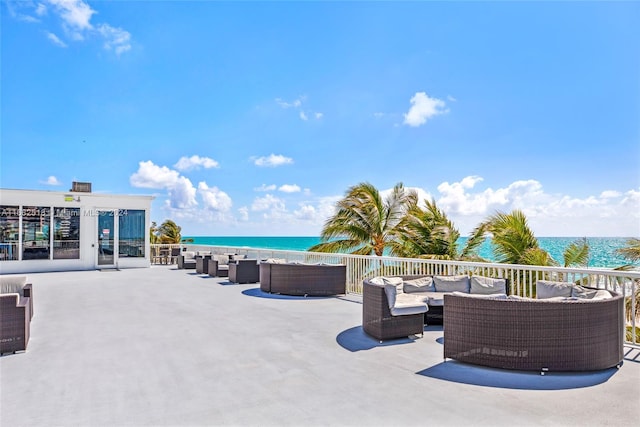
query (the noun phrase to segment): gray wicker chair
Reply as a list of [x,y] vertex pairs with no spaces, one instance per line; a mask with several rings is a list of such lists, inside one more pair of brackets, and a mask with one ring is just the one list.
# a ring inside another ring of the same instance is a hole
[[251,283],[257,283],[259,280],[260,274],[259,276],[260,269],[256,259],[240,259],[231,261],[230,260],[228,267],[228,276],[230,282],[242,284]]
[[32,315],[30,298],[21,296],[17,293],[5,293],[0,295],[0,354],[19,351],[25,351],[27,347],[30,335],[30,323]]
[[212,256],[210,255],[196,255],[195,259],[196,261],[196,273],[203,274],[208,274],[209,260],[211,260]]
[[518,299],[485,299],[454,295],[445,295],[444,340],[444,357],[463,362],[505,369],[547,371],[576,371],[599,370],[619,365],[623,358],[624,330],[623,297],[612,292],[613,298],[598,300],[582,299],[578,300]]
[[397,338],[405,337],[418,334],[423,334],[425,317],[423,313],[398,316],[393,316],[390,311],[387,297],[383,286],[370,283],[369,280],[363,280],[363,318],[362,322],[363,330],[369,335],[381,341]]

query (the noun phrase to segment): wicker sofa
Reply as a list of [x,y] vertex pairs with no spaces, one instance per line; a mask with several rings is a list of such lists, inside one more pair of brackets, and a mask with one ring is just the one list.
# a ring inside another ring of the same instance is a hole
[[30,333],[30,323],[33,316],[33,295],[32,284],[27,283],[27,276],[0,276],[0,354],[26,350],[29,341]]
[[458,275],[454,276],[433,276],[413,275],[411,276],[381,277],[366,279],[363,283],[363,328],[366,333],[380,341],[422,333],[424,324],[442,324],[444,315],[444,295],[454,292],[462,292],[477,295],[502,295],[506,296],[509,292],[509,279],[497,279],[479,276]]
[[266,260],[259,264],[260,289],[265,292],[302,296],[324,296],[346,294],[346,266],[339,264],[312,264],[289,262],[280,262],[272,260]]
[[[468,363],[498,368],[539,371],[543,374],[547,371],[584,371],[604,369],[620,365],[623,358],[624,331],[623,296],[609,291],[580,287],[567,283],[563,287],[580,290],[567,296],[554,296],[542,299],[524,298],[511,296],[504,299],[490,298],[474,298],[461,294],[445,295],[444,342],[444,357]],[[537,284],[538,298],[541,296],[540,280]]]

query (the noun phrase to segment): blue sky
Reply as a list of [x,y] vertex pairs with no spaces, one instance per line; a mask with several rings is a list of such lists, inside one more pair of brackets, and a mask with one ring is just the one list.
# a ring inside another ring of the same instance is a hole
[[151,217],[159,223],[169,217],[183,227],[183,235],[317,235],[348,187],[367,181],[383,192],[399,182],[436,201],[465,236],[483,219],[496,212],[523,209],[536,236],[640,236],[640,2],[213,2],[40,0],[19,2],[1,1],[1,187],[68,191],[72,181],[92,181],[94,192],[155,195]]

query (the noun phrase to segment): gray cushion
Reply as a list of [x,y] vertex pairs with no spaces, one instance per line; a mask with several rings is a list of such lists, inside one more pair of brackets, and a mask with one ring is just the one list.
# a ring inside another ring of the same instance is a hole
[[396,296],[403,293],[402,290],[402,279],[398,277],[382,277],[381,280],[384,284],[384,289],[387,297],[388,303],[390,309],[395,305],[396,301]]
[[536,283],[536,299],[545,299],[557,297],[571,297],[573,285],[573,283],[569,282],[560,282],[554,281],[538,280]]
[[6,276],[2,275],[4,276],[0,276],[0,293],[4,294],[7,293],[17,293],[24,297],[23,288],[27,282],[27,276],[15,276],[17,275]]
[[214,254],[216,255],[212,255],[212,259],[214,259],[218,262],[218,266],[224,265],[228,265],[229,257],[226,255]]
[[485,294],[475,293],[477,294],[469,293],[458,292],[454,292],[450,294],[452,295],[461,296],[472,298],[496,299],[502,300],[505,299],[505,300],[509,298],[508,297],[505,293]]
[[420,278],[403,281],[403,292],[408,293],[434,291],[436,290],[433,282],[433,278],[429,276]]
[[390,307],[390,311],[393,316],[419,314],[427,312],[428,308],[426,304],[417,300],[417,299],[412,297],[412,295],[408,294],[401,294],[397,296],[394,306]]
[[480,276],[472,276],[470,279],[470,294],[506,294],[506,280],[504,279],[491,278]]
[[453,276],[433,276],[435,287],[437,292],[455,292],[455,291],[468,293],[470,289],[470,285],[469,276],[465,275],[457,275]]
[[195,252],[191,251],[183,251],[182,254],[185,260],[190,259],[194,259],[196,254]]
[[596,289],[587,289],[581,286],[577,285],[572,287],[571,292],[571,296],[576,298],[587,299],[593,299],[599,291]]

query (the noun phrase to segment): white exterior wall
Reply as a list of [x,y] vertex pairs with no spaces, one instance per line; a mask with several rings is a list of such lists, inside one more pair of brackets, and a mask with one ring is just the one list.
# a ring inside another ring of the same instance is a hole
[[[39,206],[53,208],[80,208],[80,259],[14,260],[6,261],[0,259],[0,274],[54,271],[87,270],[97,269],[98,245],[98,217],[96,213],[99,209],[134,210],[145,210],[145,257],[119,257],[116,250],[114,254],[114,268],[131,268],[150,267],[150,213],[153,196],[116,195],[93,193],[0,189],[0,205],[19,206]],[[65,196],[73,195],[74,201],[66,201]],[[119,226],[115,217],[115,228]]]

